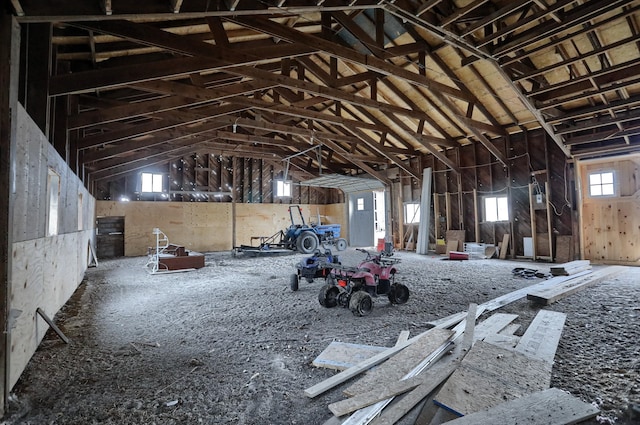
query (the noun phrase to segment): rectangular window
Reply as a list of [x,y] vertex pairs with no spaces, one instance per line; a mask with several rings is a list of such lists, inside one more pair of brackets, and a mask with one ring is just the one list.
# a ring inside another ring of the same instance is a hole
[[291,197],[291,188],[292,182],[290,181],[280,180],[276,180],[276,197]]
[[365,208],[364,198],[357,198],[357,207],[356,205],[357,211],[363,211]]
[[141,191],[149,193],[163,193],[163,174],[141,173]]
[[406,203],[404,206],[404,220],[406,224],[412,224],[420,222],[420,203]]
[[589,178],[589,192],[590,196],[596,197],[603,196],[615,196],[614,174],[611,170],[607,172],[590,173]]
[[504,197],[484,197],[484,220],[488,222],[509,221],[508,199],[505,195]]
[[77,230],[82,232],[83,228],[83,194],[81,193],[79,194],[78,195],[78,225]]
[[58,218],[59,206],[60,184],[60,176],[54,171],[50,169],[48,170],[47,189],[47,236],[53,236],[58,234]]

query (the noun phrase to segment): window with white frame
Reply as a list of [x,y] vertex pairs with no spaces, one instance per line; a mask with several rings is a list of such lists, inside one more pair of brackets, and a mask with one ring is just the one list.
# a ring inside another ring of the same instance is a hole
[[47,236],[53,236],[58,234],[59,199],[60,193],[60,176],[54,171],[50,169],[48,170],[47,187]]
[[484,197],[484,220],[488,222],[509,221],[508,197],[504,196],[498,197]]
[[83,230],[83,194],[79,192],[78,197],[78,223],[77,230],[79,231]]
[[357,210],[358,211],[362,211],[365,209],[365,205],[364,198],[357,198],[356,206]]
[[598,172],[589,174],[589,192],[590,196],[594,197],[605,196],[615,196],[614,173],[611,171],[607,171],[605,172]]
[[404,223],[408,224],[420,223],[420,203],[404,203]]
[[288,180],[276,180],[276,197],[291,197],[291,190],[292,182]]
[[163,174],[147,173],[143,172],[141,175],[141,192],[146,193],[163,193]]

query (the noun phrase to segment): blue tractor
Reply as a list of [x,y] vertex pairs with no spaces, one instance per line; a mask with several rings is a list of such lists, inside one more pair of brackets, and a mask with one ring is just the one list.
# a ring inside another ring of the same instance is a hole
[[347,247],[347,243],[346,239],[340,237],[341,226],[338,224],[329,224],[325,225],[317,224],[307,224],[304,219],[301,207],[297,205],[293,205],[289,207],[290,218],[292,223],[284,233],[283,238],[283,242],[286,248],[294,250],[304,254],[309,254],[315,252],[320,245],[334,245],[338,251],[344,251]]
[[[252,245],[242,245],[239,247],[235,247],[233,251],[234,255],[241,252],[251,256],[266,255],[278,255],[290,253],[297,251],[304,254],[310,254],[316,252],[320,245],[327,246],[335,246],[338,251],[344,251],[347,247],[347,243],[346,239],[340,237],[341,226],[338,224],[330,224],[324,225],[312,223],[308,225],[303,218],[301,206],[293,205],[288,208],[291,220],[291,224],[287,229],[278,231],[276,234],[267,237],[259,236],[252,237]],[[256,246],[253,244],[256,240],[260,243]]]

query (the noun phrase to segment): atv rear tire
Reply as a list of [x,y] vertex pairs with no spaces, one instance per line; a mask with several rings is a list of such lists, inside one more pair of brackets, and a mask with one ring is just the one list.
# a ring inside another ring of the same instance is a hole
[[337,306],[338,302],[338,296],[340,292],[339,288],[334,285],[327,284],[322,287],[319,293],[318,298],[319,302],[323,307],[330,308]]
[[409,298],[409,291],[408,287],[400,283],[392,284],[389,291],[388,296],[390,303],[395,304],[403,304],[407,302]]
[[348,245],[346,239],[342,238],[337,239],[337,240],[335,244],[336,248],[338,251],[342,251],[346,250]]
[[297,274],[292,274],[290,278],[290,286],[291,290],[295,292],[296,291],[299,289],[299,278]]
[[359,316],[365,316],[369,314],[372,310],[373,306],[373,302],[371,296],[367,292],[363,291],[356,291],[351,297],[349,304],[349,308],[354,315]]
[[305,254],[309,254],[313,252],[318,248],[319,242],[317,237],[312,231],[308,231],[301,232],[296,241],[296,247],[299,252]]

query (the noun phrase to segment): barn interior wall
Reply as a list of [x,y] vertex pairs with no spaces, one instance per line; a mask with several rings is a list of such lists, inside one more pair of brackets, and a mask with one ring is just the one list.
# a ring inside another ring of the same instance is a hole
[[[260,241],[250,239],[255,236],[270,236],[288,227],[291,223],[288,204],[235,203],[235,216],[232,202],[144,202],[97,201],[96,210],[97,216],[124,216],[125,227],[124,234],[125,256],[139,256],[146,255],[148,247],[155,246],[155,237],[152,233],[153,228],[159,228],[166,234],[170,242],[184,246],[190,250],[201,252],[220,251],[230,251],[234,246],[233,234],[234,222],[236,231],[235,246],[256,244]],[[346,204],[332,204],[328,205],[306,204],[300,205],[306,222],[317,222],[318,214],[322,223],[341,224],[342,237],[348,237]]]
[[[433,195],[430,201],[433,214],[430,242],[435,243],[435,238],[445,238],[447,230],[465,230],[465,242],[475,242],[499,245],[505,235],[509,235],[510,256],[524,257],[524,238],[532,237],[532,223],[534,223],[537,240],[536,248],[537,257],[551,257],[549,240],[550,236],[554,253],[558,248],[555,243],[558,236],[567,236],[570,243],[578,238],[574,225],[576,218],[573,190],[573,171],[564,154],[543,131],[536,130],[494,139],[493,146],[505,158],[505,163],[497,159],[486,147],[479,143],[468,144],[459,148],[445,151],[447,158],[460,169],[459,174],[431,155],[426,155],[421,162],[433,169]],[[491,222],[483,218],[483,199],[488,196],[507,196],[509,203],[509,221]],[[420,182],[397,171],[396,177],[403,202],[419,200]],[[534,210],[532,221],[530,192],[543,194],[545,202]],[[403,220],[400,210],[395,212],[394,220]],[[572,257],[579,255],[576,249]]]
[[[97,182],[96,198],[102,200],[119,200],[123,198],[142,201],[215,202],[213,203],[231,202],[234,189],[236,202],[249,203],[258,203],[327,204],[344,202],[344,195],[340,190],[306,186],[302,184],[308,176],[290,170],[285,173],[285,165],[278,161],[271,161],[238,157],[234,158],[213,153],[194,153],[173,160],[167,163],[153,166],[112,179]],[[165,193],[140,193],[140,172],[159,173],[165,175]],[[292,182],[291,198],[278,198],[274,191],[275,180],[284,179],[285,175],[287,180]],[[237,163],[238,168],[234,174],[234,167]]]
[[[11,194],[13,205],[12,256],[10,294],[10,308],[14,319],[10,334],[10,388],[14,385],[48,329],[48,324],[35,312],[39,308],[52,318],[78,287],[91,260],[90,244],[94,245],[94,225],[95,201],[21,105],[17,106],[16,137],[18,141],[15,154],[13,189]],[[50,207],[49,200],[51,191],[58,193],[58,230],[50,236],[46,224],[49,219]],[[48,186],[52,173],[59,177],[59,184]]]
[[[613,263],[627,265],[640,265],[640,200],[640,154],[626,156],[622,158],[613,158],[579,162],[581,209],[581,224],[583,239],[583,257],[596,262]],[[616,192],[614,196],[592,197],[589,193],[589,174],[596,172],[606,172],[613,171]]]

